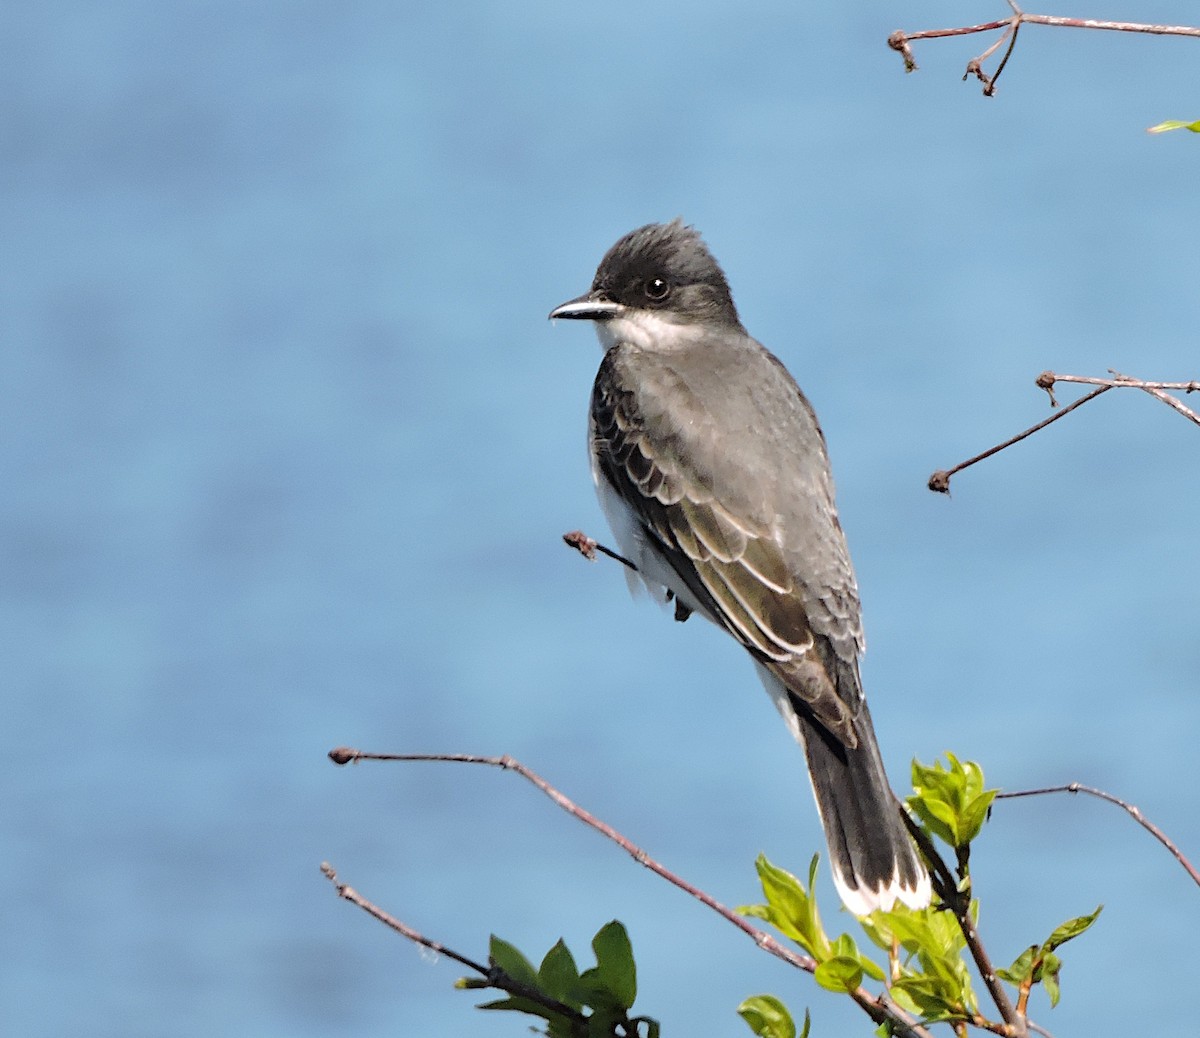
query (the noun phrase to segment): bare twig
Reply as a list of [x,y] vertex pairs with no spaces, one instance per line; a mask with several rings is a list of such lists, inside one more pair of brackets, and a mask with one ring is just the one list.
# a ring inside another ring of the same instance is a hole
[[1126,386],[1131,388],[1171,390],[1182,391],[1186,393],[1200,392],[1200,380],[1184,381],[1144,381],[1120,374],[1109,368],[1112,377],[1079,376],[1050,372],[1046,372],[1039,376],[1039,386],[1042,379],[1049,379],[1051,384],[1055,381],[1092,385],[1101,385],[1117,387]]
[[576,530],[563,534],[563,541],[590,561],[594,561],[597,551],[621,563],[633,572],[637,572],[637,566],[625,557],[593,539],[580,530]]
[[949,493],[950,478],[960,471],[1009,447],[1046,427],[1092,399],[1111,389],[1118,388],[1132,388],[1142,390],[1171,407],[1200,427],[1200,415],[1186,406],[1167,390],[1173,390],[1188,393],[1200,391],[1200,381],[1169,382],[1139,380],[1110,369],[1110,377],[1074,376],[1045,371],[1036,378],[1036,385],[1048,393],[1052,407],[1059,407],[1053,390],[1057,381],[1095,386],[1095,389],[1069,404],[1049,417],[1009,439],[949,469],[936,471],[929,477],[928,488],[936,492]]
[[1005,441],[947,470],[939,470],[931,475],[928,482],[929,490],[949,494],[949,479],[958,472],[979,462],[1019,442],[1065,416],[1085,403],[1114,387],[1108,385],[1104,385],[1085,395],[1051,416]]
[[998,793],[995,799],[1010,799],[1060,793],[1084,793],[1100,799],[1123,809],[1171,853],[1197,885],[1200,885],[1200,872],[1161,829],[1147,819],[1138,807],[1104,791],[1075,782],[1064,785],[1025,790]]
[[[362,752],[345,746],[329,751],[329,758],[340,765],[361,761],[409,761],[478,764],[515,772],[535,786],[557,805],[619,846],[639,863],[696,899],[753,939],[760,948],[789,964],[808,973],[815,973],[818,964],[811,957],[794,952],[780,944],[774,937],[750,923],[745,918],[668,869],[612,827],[578,805],[536,773],[509,755],[491,756],[464,754],[387,754]],[[849,994],[876,1024],[891,1022],[893,1033],[908,1038],[932,1038],[931,1033],[883,995],[875,995],[862,986]],[[371,912],[409,937],[407,928],[383,914]],[[462,957],[450,956],[463,963]]]
[[1037,384],[1049,393],[1052,405],[1056,406],[1053,390],[1055,382],[1064,382],[1102,386],[1110,388],[1137,388],[1166,404],[1194,423],[1200,426],[1200,415],[1186,406],[1167,391],[1172,390],[1188,393],[1200,391],[1200,381],[1169,382],[1165,381],[1147,381],[1133,378],[1109,368],[1110,378],[1058,374],[1050,371],[1043,372],[1037,379]]
[[334,886],[339,897],[349,901],[409,940],[455,961],[480,974],[489,986],[532,1001],[572,1020],[582,1034],[587,1034],[587,1019],[582,1013],[536,989],[523,984],[496,965],[485,966],[418,932],[359,894],[355,889],[340,881],[334,868],[328,863],[322,863],[321,872]]
[[[1007,0],[1013,12],[1012,17],[970,26],[909,32],[897,30],[888,37],[889,46],[901,54],[908,72],[915,71],[918,67],[912,54],[910,43],[916,40],[940,38],[1003,30],[1003,34],[997,42],[969,62],[964,80],[973,74],[982,82],[984,95],[991,96],[995,93],[995,84],[1011,55],[1019,28],[1023,24],[1036,24],[1057,27],[1102,30],[1144,34],[1200,37],[1200,28],[1194,27],[1083,19],[1025,13],[1014,0]],[[1006,40],[1009,46],[995,73],[988,77],[981,66]]]

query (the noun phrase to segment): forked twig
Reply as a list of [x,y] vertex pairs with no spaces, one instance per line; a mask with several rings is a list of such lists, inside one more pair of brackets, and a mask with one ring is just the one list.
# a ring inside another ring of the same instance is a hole
[[[1013,13],[1011,17],[975,25],[913,32],[895,31],[888,38],[888,45],[902,55],[907,73],[918,69],[910,46],[913,41],[957,36],[1003,30],[1001,37],[981,54],[969,61],[963,79],[975,75],[982,83],[985,96],[994,96],[996,82],[1012,54],[1018,30],[1022,24],[1036,24],[1054,27],[1090,29],[1144,34],[1200,37],[1200,27],[1083,19],[1025,13],[1014,0],[1007,0]],[[990,76],[984,72],[982,65],[1007,39],[1008,47],[995,72]]]
[[1200,427],[1200,415],[1186,406],[1167,390],[1173,390],[1188,393],[1200,391],[1200,381],[1171,382],[1139,380],[1110,369],[1110,378],[1066,375],[1048,371],[1042,372],[1035,381],[1037,386],[1048,393],[1052,407],[1058,408],[1058,402],[1052,390],[1057,381],[1089,385],[1097,387],[1035,425],[947,470],[938,470],[930,476],[927,484],[930,490],[948,494],[950,478],[960,471],[1013,445],[1053,423],[1089,401],[1113,388],[1131,388],[1143,391],[1171,407]]

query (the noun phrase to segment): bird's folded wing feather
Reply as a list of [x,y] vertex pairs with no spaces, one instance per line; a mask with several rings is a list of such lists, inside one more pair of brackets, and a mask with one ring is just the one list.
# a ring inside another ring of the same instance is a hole
[[[617,371],[615,352],[607,356],[595,384],[592,406],[591,445],[599,473],[633,511],[653,548],[665,559],[701,606],[789,688],[829,730],[850,747],[857,743],[852,724],[862,698],[857,682],[857,657],[861,642],[856,589],[836,517],[824,521],[830,530],[809,531],[810,536],[833,541],[835,580],[823,581],[818,573],[806,573],[802,554],[793,549],[777,515],[766,509],[741,509],[718,489],[718,471],[731,457],[706,431],[704,422],[668,422],[635,382]],[[849,691],[834,672],[838,658],[850,665],[855,678]]]

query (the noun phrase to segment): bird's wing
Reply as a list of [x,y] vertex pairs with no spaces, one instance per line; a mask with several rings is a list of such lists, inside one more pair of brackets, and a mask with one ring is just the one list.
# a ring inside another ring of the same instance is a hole
[[[650,545],[679,577],[702,609],[740,642],[847,746],[857,745],[853,722],[861,702],[856,659],[861,645],[857,593],[829,488],[828,507],[785,516],[770,499],[749,506],[736,488],[754,487],[754,473],[738,474],[739,444],[719,434],[729,424],[698,403],[691,386],[681,385],[676,370],[659,365],[628,372],[618,347],[608,353],[594,384],[590,442],[598,472],[631,511]],[[818,441],[821,437],[808,405],[782,367],[768,364],[770,379],[786,378],[785,391],[797,393]],[[795,445],[820,452],[818,469],[828,475],[823,442]],[[831,554],[834,561],[806,562],[805,554]]]

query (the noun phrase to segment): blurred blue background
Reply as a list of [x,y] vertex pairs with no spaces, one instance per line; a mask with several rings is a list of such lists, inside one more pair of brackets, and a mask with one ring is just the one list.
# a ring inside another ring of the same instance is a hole
[[[417,928],[476,958],[493,930],[535,955],[563,935],[579,954],[608,918],[626,921],[641,963],[641,1006],[673,1034],[747,1034],[733,1007],[761,990],[814,1010],[817,1034],[869,1033],[868,1022],[506,774],[446,765],[331,766],[326,750],[510,752],[725,903],[755,901],[758,851],[801,873],[821,841],[802,760],[740,651],[712,630],[631,601],[614,564],[587,565],[558,539],[576,526],[604,538],[584,454],[585,407],[599,354],[589,329],[544,320],[549,308],[585,289],[605,248],[634,225],[681,215],[700,228],[728,272],[745,324],[794,371],[823,418],[865,603],[867,691],[894,779],[950,747],[1007,789],[1078,780],[1122,794],[1200,857],[1198,431],[1142,393],[1113,392],[1031,440],[956,478],[951,500],[927,492],[925,478],[1048,414],[1039,371],[1197,378],[1197,139],[1143,133],[1153,122],[1200,116],[1198,41],[1026,28],[993,100],[959,78],[984,37],[918,44],[915,76],[884,46],[888,32],[1002,18],[1004,4],[661,4],[212,3],[10,6],[0,47],[0,627],[4,666],[2,1014],[13,1035],[523,1035],[523,1019],[483,1017],[451,983],[462,969],[420,952],[332,895],[319,862]],[[1194,1034],[1191,967],[1186,936],[1200,923],[1200,893],[1166,852],[1112,807],[1066,798],[1002,804],[975,852],[986,941],[1004,963],[1067,917],[1108,905],[1095,930],[1066,950],[1061,1007],[1034,996],[1034,1016],[1058,1033]],[[1179,22],[1190,6],[1099,0],[1067,14]]]

